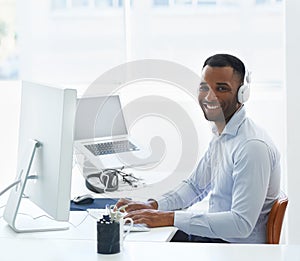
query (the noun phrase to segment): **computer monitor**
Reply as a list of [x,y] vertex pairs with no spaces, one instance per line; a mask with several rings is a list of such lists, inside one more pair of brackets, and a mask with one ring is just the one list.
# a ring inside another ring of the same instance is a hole
[[[4,213],[4,218],[9,225],[17,232],[28,232],[43,231],[67,229],[69,216],[70,204],[71,182],[73,155],[73,132],[76,108],[77,92],[73,89],[58,88],[43,84],[28,82],[22,82],[21,107],[20,113],[19,142],[16,181],[18,184],[12,188],[10,193]],[[29,200],[23,198],[27,198],[36,206],[43,210],[45,214],[39,218],[33,218],[31,213],[26,208],[26,213],[20,211],[21,207]]]

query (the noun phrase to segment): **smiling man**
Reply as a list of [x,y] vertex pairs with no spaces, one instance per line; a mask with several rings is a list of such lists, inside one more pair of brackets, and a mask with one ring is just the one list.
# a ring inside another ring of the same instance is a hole
[[212,67],[206,64],[203,69],[202,76],[202,80],[200,84],[199,91],[199,103],[204,113],[206,119],[215,123],[220,134],[224,128],[226,124],[237,110],[243,105],[238,102],[237,96],[237,92],[240,85],[243,80],[241,75],[235,72],[233,68],[228,66],[224,67]]
[[[179,229],[172,241],[235,243],[266,243],[266,224],[272,205],[279,195],[280,189],[280,156],[269,136],[251,120],[247,117],[243,103],[248,99],[249,89],[247,76],[243,62],[235,56],[224,54],[217,54],[204,61],[198,99],[206,119],[212,122],[214,136],[210,143],[207,151],[195,171],[188,179],[183,181],[175,190],[164,195],[158,200],[151,199],[146,202],[139,202],[122,199],[117,203],[118,207],[126,204],[127,216],[133,218],[135,223],[144,223],[151,227],[164,226],[175,226]],[[209,207],[208,212],[199,212],[181,211],[202,200],[209,195]]]

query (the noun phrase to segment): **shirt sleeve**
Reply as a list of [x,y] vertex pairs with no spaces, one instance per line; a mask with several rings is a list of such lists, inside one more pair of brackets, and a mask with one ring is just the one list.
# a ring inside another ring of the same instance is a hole
[[158,210],[177,210],[186,208],[192,205],[206,197],[210,190],[211,186],[210,180],[210,175],[211,171],[209,162],[210,160],[210,155],[208,151],[201,160],[197,168],[188,179],[183,181],[176,189],[168,193],[164,194],[161,198],[157,200],[158,204]]
[[233,180],[232,195],[232,206],[230,211],[213,213],[194,213],[179,211],[175,211],[174,225],[185,232],[189,234],[197,235],[206,237],[227,239],[234,238],[245,238],[249,236],[254,228],[262,209],[267,192],[271,169],[271,159],[267,145],[263,141],[253,140],[246,143],[243,147],[234,157],[234,169],[232,175]]

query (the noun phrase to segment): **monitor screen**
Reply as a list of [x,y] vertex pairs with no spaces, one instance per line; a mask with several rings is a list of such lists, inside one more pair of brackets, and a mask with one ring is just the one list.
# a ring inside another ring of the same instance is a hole
[[23,82],[22,86],[19,135],[18,159],[16,180],[21,182],[16,187],[12,189],[4,213],[4,217],[11,227],[18,232],[27,231],[52,230],[56,230],[56,224],[40,227],[38,219],[34,220],[30,226],[27,222],[17,221],[24,219],[25,215],[18,215],[18,211],[22,202],[24,195],[49,216],[49,221],[68,221],[69,216],[73,152],[73,134],[76,106],[77,95],[76,90],[59,88],[37,83]]

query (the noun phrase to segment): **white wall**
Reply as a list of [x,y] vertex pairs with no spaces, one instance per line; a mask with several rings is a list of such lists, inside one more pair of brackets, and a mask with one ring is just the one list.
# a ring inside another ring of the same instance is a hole
[[198,73],[203,63],[208,56],[218,52],[225,52],[234,54],[241,58],[252,72],[253,82],[271,84],[275,83],[282,84],[284,55],[283,50],[283,18],[282,4],[274,5],[255,5],[253,0],[235,1],[240,4],[229,6],[219,5],[212,7],[205,6],[188,8],[152,8],[152,0],[134,1],[129,17],[130,55],[125,53],[123,10],[115,7],[111,10],[101,9],[51,10],[51,0],[28,0],[26,1],[17,1],[17,14],[18,44],[20,51],[20,74],[22,79],[64,83],[90,83],[107,70],[113,67],[125,62],[125,56],[133,60],[149,58],[164,59],[176,62],[185,66]]
[[16,173],[17,151],[19,124],[20,97],[20,82],[14,81],[0,81],[0,117],[1,121],[0,130],[0,143],[1,147],[0,154],[0,191],[8,185],[12,183]]
[[290,0],[286,2],[286,26],[285,24],[286,32],[286,95],[287,123],[286,127],[287,141],[287,177],[289,202],[287,219],[288,217],[288,244],[300,244],[300,215],[299,192],[300,179],[299,160],[300,133],[299,112],[299,99],[300,95],[299,78],[299,65],[300,53],[299,49],[300,43],[300,31],[298,27],[299,21],[300,0]]
[[111,67],[116,66],[124,62],[125,56],[124,48],[123,17],[122,9],[116,10],[112,13],[94,10],[87,12],[55,12],[51,10],[51,0],[27,0],[27,1],[17,1],[17,13],[18,43],[20,50],[20,78],[28,80],[33,80],[43,82],[73,83],[91,82],[104,72]]

